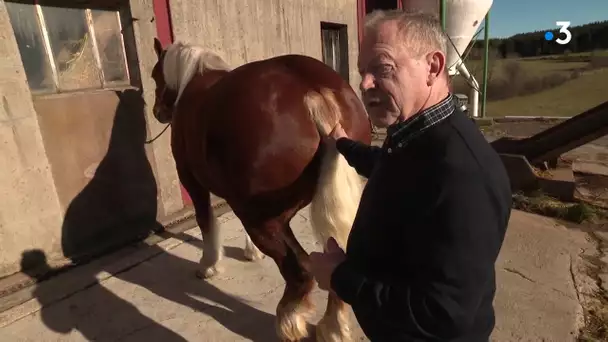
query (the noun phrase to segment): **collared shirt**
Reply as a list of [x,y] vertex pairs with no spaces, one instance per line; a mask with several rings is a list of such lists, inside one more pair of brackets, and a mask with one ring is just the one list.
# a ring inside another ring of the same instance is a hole
[[447,97],[437,104],[422,111],[404,121],[392,125],[387,128],[387,138],[383,146],[389,154],[396,150],[400,149],[407,145],[411,140],[417,137],[429,128],[442,121],[454,113],[456,108],[454,96],[450,93]]

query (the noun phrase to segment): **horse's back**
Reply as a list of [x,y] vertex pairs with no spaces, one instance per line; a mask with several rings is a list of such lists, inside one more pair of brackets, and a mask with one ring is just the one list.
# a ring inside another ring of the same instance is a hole
[[342,123],[349,136],[368,143],[371,136],[369,123],[364,107],[349,83],[331,68],[321,61],[308,56],[291,54],[279,56],[246,64],[235,69],[222,80],[216,90],[219,96],[215,96],[215,106],[222,108],[223,118],[217,118],[226,124],[235,120],[256,120],[256,124],[264,120],[269,128],[277,119],[295,120],[310,135],[315,138],[319,138],[314,124],[304,104],[304,98],[310,92],[318,92],[324,89],[329,89],[336,95],[336,99],[342,108]]

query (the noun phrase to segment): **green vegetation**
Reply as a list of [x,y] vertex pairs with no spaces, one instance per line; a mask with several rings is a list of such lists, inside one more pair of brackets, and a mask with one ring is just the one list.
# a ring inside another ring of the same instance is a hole
[[[487,115],[492,117],[509,116],[573,116],[602,103],[608,100],[608,50],[600,50],[591,52],[521,58],[512,58],[500,59],[496,53],[492,54],[489,61],[487,107]],[[467,67],[481,84],[482,80],[483,61],[479,60],[471,60],[466,62]],[[469,94],[469,87],[463,77],[455,77],[453,80],[454,92]]]
[[[504,39],[491,39],[490,43],[487,91],[487,107],[486,114],[493,117],[506,116],[573,116],[608,100],[608,24],[608,20],[575,27],[571,27],[572,39],[568,45],[561,45],[543,40],[545,31],[520,34]],[[483,83],[483,41],[477,40],[471,44],[469,53],[465,61],[467,67],[479,82]],[[463,78],[458,76],[453,79],[454,92],[469,94],[469,87]],[[558,34],[556,29],[553,34]]]
[[[499,53],[500,58],[509,58],[513,56],[522,57],[534,57],[554,55],[561,55],[567,53],[587,53],[596,50],[604,50],[608,49],[608,21],[601,21],[578,26],[573,26],[569,28],[572,35],[571,41],[565,45],[559,45],[552,41],[545,41],[544,36],[547,30],[518,34],[508,38],[498,39],[490,39],[489,43],[491,48]],[[471,53],[472,57],[480,58],[483,45],[483,40],[476,40],[473,45]],[[550,29],[556,37],[560,35],[559,28],[553,27]]]
[[[575,70],[585,68],[588,64],[588,62],[564,62],[557,58],[560,56],[552,56],[553,60],[542,60],[537,58],[519,59],[515,58],[505,59],[490,59],[489,72],[489,79],[505,77],[508,70],[508,64],[515,62],[521,66],[523,72],[527,74],[541,75],[554,72],[565,73],[569,73]],[[483,62],[479,60],[471,60],[466,63],[467,68],[476,76],[479,75],[481,81],[483,66]]]
[[608,100],[608,68],[604,68],[599,70],[595,70],[584,73],[579,77],[568,81],[553,88],[528,95],[514,97],[502,100],[490,101],[487,104],[487,112],[488,116],[498,117],[507,116],[563,116],[567,117],[579,114]]
[[540,193],[529,194],[517,193],[513,195],[513,208],[532,213],[576,223],[603,221],[608,213],[603,209],[592,205],[582,201],[578,201],[573,203],[565,203],[539,192]]

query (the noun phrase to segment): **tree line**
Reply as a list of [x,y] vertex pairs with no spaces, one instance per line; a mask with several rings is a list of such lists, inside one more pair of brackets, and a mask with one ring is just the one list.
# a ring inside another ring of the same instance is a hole
[[[558,28],[551,30],[538,31],[518,34],[507,38],[491,39],[489,41],[490,50],[497,54],[499,58],[520,57],[533,57],[560,54],[571,53],[591,52],[595,50],[601,50],[608,49],[608,20],[605,21],[595,22],[577,26],[573,26],[569,28],[572,35],[571,41],[565,45],[558,44],[554,41],[557,37],[563,37]],[[481,58],[483,53],[484,43],[483,39],[479,39],[474,41],[468,58],[477,59]],[[554,40],[548,41],[545,40],[545,32],[550,31],[554,34]]]

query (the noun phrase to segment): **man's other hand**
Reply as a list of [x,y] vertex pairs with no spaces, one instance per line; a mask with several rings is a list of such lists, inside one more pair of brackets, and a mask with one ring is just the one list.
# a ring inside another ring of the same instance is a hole
[[310,253],[311,269],[312,273],[316,280],[320,289],[328,291],[330,290],[331,277],[336,267],[346,259],[346,254],[338,245],[336,241],[332,238],[328,240],[324,253],[314,252]]

